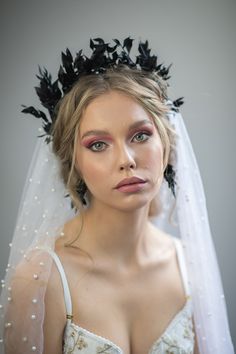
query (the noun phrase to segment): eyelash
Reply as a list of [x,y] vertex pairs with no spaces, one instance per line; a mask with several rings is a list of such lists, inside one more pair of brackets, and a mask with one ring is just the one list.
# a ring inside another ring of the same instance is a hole
[[[141,131],[137,133],[133,136],[132,140],[139,135],[146,135],[146,138],[143,140],[137,142],[139,143],[143,143],[148,140],[149,137],[152,136],[152,132],[146,131]],[[89,149],[94,152],[100,152],[104,151],[104,149],[98,150],[94,150],[93,148],[96,144],[100,144],[107,145],[105,142],[101,141],[96,141],[92,143],[88,146],[88,150]]]

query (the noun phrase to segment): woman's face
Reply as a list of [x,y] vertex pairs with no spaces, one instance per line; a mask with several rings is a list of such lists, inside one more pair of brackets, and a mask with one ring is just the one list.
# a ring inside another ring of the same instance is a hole
[[137,209],[148,203],[148,205],[158,192],[163,176],[163,149],[160,137],[151,117],[144,109],[143,107],[130,97],[122,93],[112,91],[96,98],[89,104],[82,116],[77,144],[76,157],[76,168],[84,180],[91,194],[91,201],[117,209],[127,211]]

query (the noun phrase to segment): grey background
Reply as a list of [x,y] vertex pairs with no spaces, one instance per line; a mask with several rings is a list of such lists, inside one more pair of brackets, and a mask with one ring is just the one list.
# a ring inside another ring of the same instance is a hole
[[46,66],[52,73],[56,74],[60,57],[59,52],[69,46],[73,53],[81,47],[88,48],[88,38],[102,36],[108,41],[114,38],[124,39],[128,34],[133,38],[144,40],[148,38],[153,51],[160,53],[160,60],[168,64],[173,62],[170,94],[171,98],[186,97],[182,111],[199,164],[205,189],[211,227],[223,281],[232,336],[235,344],[236,340],[236,329],[235,246],[236,242],[234,226],[235,210],[235,129],[236,112],[235,103],[235,94],[236,72],[235,66],[236,2],[232,0],[200,0],[196,1],[186,0],[148,0],[144,1],[124,0],[83,0],[57,0],[26,0],[16,1],[1,1],[0,36],[1,43],[0,68],[0,172],[0,196],[1,200],[0,213],[0,276],[4,275],[10,242],[22,189],[38,132],[39,122],[29,116],[20,113],[22,103],[29,105],[33,104],[39,107],[33,88],[36,84],[37,65]]

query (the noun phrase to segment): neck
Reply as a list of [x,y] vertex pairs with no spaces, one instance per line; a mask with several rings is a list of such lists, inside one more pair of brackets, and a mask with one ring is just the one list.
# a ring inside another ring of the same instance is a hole
[[[147,251],[147,237],[150,233],[151,227],[148,218],[149,205],[147,205],[134,211],[122,211],[104,206],[93,204],[83,215],[83,226],[81,234],[79,238],[79,246],[86,249],[93,257],[100,258],[112,258],[117,263],[125,265],[138,262],[138,261]],[[77,221],[81,222],[81,217],[79,217]]]

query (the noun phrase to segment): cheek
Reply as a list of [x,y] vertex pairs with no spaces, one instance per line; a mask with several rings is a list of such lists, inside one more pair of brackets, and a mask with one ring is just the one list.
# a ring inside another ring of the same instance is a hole
[[107,173],[106,162],[104,161],[100,162],[95,159],[91,159],[85,158],[84,159],[80,159],[77,163],[77,170],[85,181],[88,187],[93,186],[91,185],[96,185],[98,186],[100,182],[104,181],[104,177],[105,179],[107,177]]
[[94,180],[96,181],[98,178],[104,174],[105,163],[104,162],[102,167],[101,164],[93,163],[87,163],[85,168],[84,169],[84,177],[85,179]]
[[146,154],[145,155],[145,167],[150,171],[158,173],[158,175],[163,172],[163,149],[161,144],[160,143],[156,143],[155,145],[150,146]]

